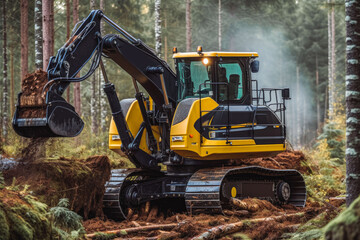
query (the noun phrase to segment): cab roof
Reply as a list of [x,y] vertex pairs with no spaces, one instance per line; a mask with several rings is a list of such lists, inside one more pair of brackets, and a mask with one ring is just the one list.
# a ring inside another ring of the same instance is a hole
[[184,52],[182,53],[175,53],[173,54],[173,58],[184,58],[203,57],[257,57],[259,56],[257,52],[203,52],[200,54],[199,54],[196,52]]

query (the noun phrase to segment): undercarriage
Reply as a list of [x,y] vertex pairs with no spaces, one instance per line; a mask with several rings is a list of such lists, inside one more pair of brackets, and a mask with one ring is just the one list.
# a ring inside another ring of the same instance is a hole
[[231,208],[229,201],[233,198],[242,199],[250,197],[254,197],[267,200],[277,205],[290,204],[295,206],[304,207],[306,199],[306,188],[303,178],[299,172],[295,170],[280,170],[270,169],[254,166],[248,167],[227,167],[207,168],[201,169],[192,174],[176,174],[172,173],[151,171],[139,169],[118,169],[112,170],[111,176],[105,187],[105,193],[103,201],[104,205],[104,213],[110,218],[117,220],[127,219],[128,209],[136,209],[146,202],[168,199],[172,202],[177,198],[179,204],[184,204],[176,208],[183,207],[189,214],[206,213],[222,214],[223,210]]

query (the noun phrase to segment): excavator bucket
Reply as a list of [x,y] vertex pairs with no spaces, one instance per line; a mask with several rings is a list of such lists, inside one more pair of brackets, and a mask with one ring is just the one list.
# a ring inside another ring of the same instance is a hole
[[35,73],[26,76],[22,83],[22,92],[19,93],[18,100],[12,123],[15,131],[18,135],[29,138],[50,137],[72,137],[77,135],[83,130],[84,123],[75,111],[74,107],[68,103],[50,87],[44,91],[44,88],[48,82],[47,72],[38,69]]
[[18,103],[14,115],[12,124],[15,131],[18,135],[29,138],[50,137],[74,137],[81,133],[84,123],[77,113],[75,111],[74,107],[68,103],[60,96],[52,91],[48,91],[46,94],[45,101],[37,96],[22,96],[21,92],[18,97]]

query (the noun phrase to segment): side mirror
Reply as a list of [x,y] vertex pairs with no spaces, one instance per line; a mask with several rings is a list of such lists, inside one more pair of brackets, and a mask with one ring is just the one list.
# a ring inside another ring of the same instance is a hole
[[290,89],[289,88],[286,88],[282,89],[282,98],[286,100],[289,100],[290,98]]
[[257,60],[253,60],[255,61],[252,61],[250,65],[251,71],[253,73],[257,73],[259,70],[259,66],[260,62]]

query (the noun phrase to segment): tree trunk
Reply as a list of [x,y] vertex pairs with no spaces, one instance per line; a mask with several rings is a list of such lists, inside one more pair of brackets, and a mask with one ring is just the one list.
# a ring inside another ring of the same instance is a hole
[[[90,103],[90,108],[91,124],[91,128],[93,133],[97,133],[98,132],[98,128],[97,105],[97,100],[96,102],[97,96],[97,87],[96,74],[94,74],[90,77],[92,78],[91,83],[91,95],[92,95]],[[96,9],[95,0],[90,0],[90,10],[94,10]]]
[[336,64],[335,55],[335,12],[333,0],[328,0],[328,72],[329,70],[328,75],[329,76],[328,83],[328,116],[330,120],[333,119],[334,112],[334,108],[335,100],[334,101],[335,93],[334,95],[335,87],[335,68]]
[[[81,117],[81,98],[80,83],[78,82],[76,83],[74,83],[73,94],[74,92],[74,104],[75,110]],[[73,25],[75,26],[78,21],[79,21],[78,10],[79,4],[79,0],[73,0]]]
[[327,118],[328,114],[328,85],[325,90],[325,97],[324,106],[325,104],[324,109],[325,109],[324,112],[324,122]]
[[335,83],[336,77],[336,42],[335,38],[336,34],[335,29],[335,10],[334,5],[332,5],[331,12],[331,31],[332,33],[331,38],[332,36],[331,45],[331,55],[332,61],[331,59],[332,68],[331,66],[332,74],[332,90],[331,92],[332,96],[331,101],[331,105],[329,105],[331,114],[329,114],[330,120],[332,120],[334,116],[335,107],[336,99],[336,81]]
[[[66,40],[68,41],[70,37],[70,0],[66,0]],[[66,98],[67,102],[70,102],[70,88],[71,84],[67,87],[66,94]]]
[[316,65],[315,63],[316,71],[315,75],[316,89],[316,98],[317,116],[317,132],[320,133],[321,129],[320,130],[321,126],[320,103],[320,99],[319,94],[320,96],[319,85],[319,77],[318,62],[318,58],[316,54],[316,60],[315,58]]
[[299,149],[301,146],[301,116],[300,99],[301,99],[300,94],[300,77],[299,75],[300,71],[300,67],[298,66],[296,66],[296,104],[296,110],[297,108],[296,115],[296,137],[295,135],[296,141],[296,147]]
[[47,69],[48,63],[50,58],[52,54],[51,52],[52,48],[51,43],[52,45],[52,38],[51,34],[52,32],[51,23],[51,9],[52,1],[54,0],[43,0],[42,5],[43,23],[42,21],[43,33],[43,70]]
[[221,12],[222,14],[221,5],[221,0],[218,0],[218,43],[219,51],[221,51],[222,47],[222,23]]
[[11,47],[10,54],[10,65],[11,63],[10,70],[11,77],[10,80],[10,110],[11,116],[13,116],[15,109],[15,92],[14,85],[15,87],[14,72],[14,51],[13,47]]
[[359,137],[360,125],[360,68],[359,64],[360,58],[360,37],[358,33],[360,26],[360,16],[358,10],[360,7],[360,1],[346,0],[345,4],[346,14],[346,45],[347,43],[346,52],[347,63],[346,68],[346,108],[347,118],[346,125],[347,123],[346,134],[347,138],[346,155],[346,165],[347,203],[348,207],[360,194],[360,141]]
[[54,0],[51,0],[50,3],[50,31],[51,35],[50,42],[51,40],[50,44],[50,48],[51,52],[50,55],[51,57],[54,53],[54,39],[55,35],[54,26]]
[[307,101],[308,99],[304,97],[301,98],[302,102],[302,122],[301,126],[302,130],[301,134],[302,136],[302,146],[306,146],[307,140],[307,125],[306,127],[307,121],[306,122],[307,116],[307,114],[306,116],[307,110]]
[[164,11],[164,26],[166,33],[164,35],[164,59],[167,63],[168,57],[168,39],[167,35],[168,31],[167,26],[167,20],[166,11]]
[[162,46],[161,39],[161,21],[160,17],[161,7],[161,0],[155,0],[155,51],[159,58],[160,56],[161,58],[161,44]]
[[186,51],[191,51],[191,43],[192,39],[191,32],[191,0],[186,0]]
[[21,39],[21,79],[24,79],[25,76],[28,72],[28,0],[21,0],[20,3],[21,21],[20,19],[21,25],[20,23]]
[[[119,236],[124,236],[129,234],[141,232],[145,231],[164,230],[171,230],[175,228],[183,225],[187,223],[185,222],[178,222],[180,223],[161,224],[148,225],[144,226],[128,228],[121,229],[117,230],[112,230],[103,232],[101,233],[111,234],[115,234]],[[91,233],[93,234],[87,234],[86,237],[89,238],[94,238],[96,237],[96,233]]]
[[8,121],[8,90],[7,69],[7,39],[6,30],[7,32],[6,20],[7,16],[6,15],[6,1],[2,1],[3,3],[3,54],[3,98],[2,103],[3,105],[2,110],[3,114],[2,127],[3,128],[2,133],[4,137],[5,139],[7,135]]
[[[99,75],[100,79],[99,84],[99,90],[100,116],[100,120],[101,130],[104,131],[106,130],[107,126],[106,127],[107,108],[107,103],[105,95],[103,90],[102,87],[103,86],[105,82],[104,81],[103,74],[102,76],[101,71],[99,68]],[[100,0],[100,10],[104,12],[105,10],[105,0]],[[102,35],[104,35],[104,25],[103,21],[101,21],[100,26]],[[106,66],[106,61],[102,60],[104,61],[104,65]]]
[[35,0],[34,17],[34,27],[35,51],[35,66],[38,70],[39,69],[43,68],[43,43],[42,30],[43,32],[42,25],[42,1],[40,0]]

